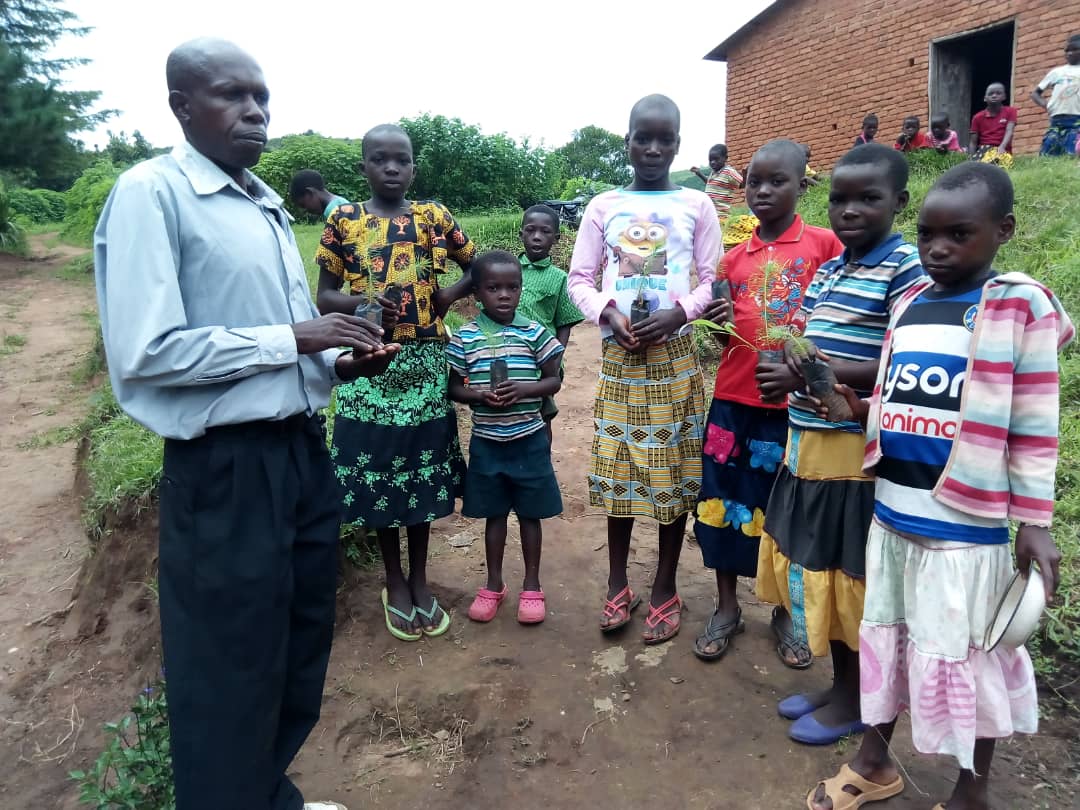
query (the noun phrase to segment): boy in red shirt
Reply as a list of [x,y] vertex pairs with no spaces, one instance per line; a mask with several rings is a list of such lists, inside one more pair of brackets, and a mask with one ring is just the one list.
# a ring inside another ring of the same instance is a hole
[[972,119],[970,129],[969,154],[974,154],[989,147],[996,147],[999,151],[1011,153],[1013,136],[1017,123],[1017,112],[1015,108],[1005,105],[1006,93],[1004,85],[1000,83],[992,83],[987,88],[984,99],[987,105],[985,110],[975,114]]
[[[773,140],[757,150],[746,177],[746,200],[759,223],[749,240],[732,248],[722,259],[719,277],[730,283],[731,300],[725,304],[717,321],[733,320],[736,335],[727,342],[718,371],[703,450],[703,476],[694,529],[706,567],[716,570],[718,605],[694,645],[694,653],[703,660],[716,660],[724,655],[732,637],[745,629],[736,593],[738,576],[756,577],[759,541],[770,490],[783,457],[788,428],[786,400],[763,402],[755,378],[759,355],[748,344],[766,347],[762,310],[767,307],[773,324],[788,323],[799,310],[805,290],[819,265],[843,252],[843,246],[831,230],[806,225],[795,211],[796,203],[807,187],[805,148],[790,140]],[[783,266],[768,290],[763,282],[763,265],[770,260]]]
[[894,144],[894,148],[903,152],[909,152],[929,146],[925,136],[921,131],[921,123],[918,116],[909,116],[904,119],[901,132]]

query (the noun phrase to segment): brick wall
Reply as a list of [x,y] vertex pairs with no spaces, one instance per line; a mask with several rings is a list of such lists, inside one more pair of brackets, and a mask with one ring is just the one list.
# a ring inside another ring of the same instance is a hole
[[[1030,93],[1050,68],[1064,63],[1063,48],[1067,35],[1080,32],[1080,3],[1076,0],[978,0],[944,3],[933,0],[794,0],[769,16],[728,50],[726,137],[733,164],[744,167],[755,149],[770,138],[787,137],[812,144],[815,167],[828,167],[851,146],[866,112],[875,112],[880,120],[879,141],[892,145],[906,115],[919,114],[924,128],[928,127],[930,42],[934,39],[1013,19],[1017,31],[1010,104],[1018,108],[1019,121],[1013,149],[1016,153],[1036,153],[1047,124],[1046,114],[1029,100]],[[969,121],[951,121],[966,146]]]

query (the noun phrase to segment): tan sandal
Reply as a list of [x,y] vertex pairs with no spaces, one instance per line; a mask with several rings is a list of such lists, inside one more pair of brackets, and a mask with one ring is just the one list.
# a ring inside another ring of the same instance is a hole
[[[887,799],[899,794],[904,790],[903,779],[898,775],[893,782],[883,785],[871,782],[861,776],[845,763],[836,776],[819,782],[807,795],[806,805],[809,810],[814,810],[814,797],[819,787],[824,786],[826,797],[831,799],[833,810],[854,810],[866,804]],[[843,788],[852,788],[858,792],[852,793]]]

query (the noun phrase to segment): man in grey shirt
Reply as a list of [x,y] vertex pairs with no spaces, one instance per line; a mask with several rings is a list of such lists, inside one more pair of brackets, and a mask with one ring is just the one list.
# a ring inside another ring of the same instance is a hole
[[266,143],[268,91],[257,63],[234,45],[217,40],[195,40],[174,50],[167,62],[168,100],[186,138],[171,154],[142,163],[120,176],[94,233],[98,302],[112,385],[120,405],[132,418],[166,438],[160,498],[159,594],[177,810],[293,810],[341,805],[304,803],[300,793],[284,773],[317,720],[333,631],[340,497],[319,416],[334,383],[382,372],[399,347],[381,342],[382,331],[366,321],[338,313],[319,318],[281,198],[251,173]]

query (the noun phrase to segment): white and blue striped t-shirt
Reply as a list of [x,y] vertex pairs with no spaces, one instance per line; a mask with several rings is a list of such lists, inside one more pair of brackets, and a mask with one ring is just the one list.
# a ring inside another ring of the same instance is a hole
[[[858,361],[878,360],[893,308],[903,293],[924,276],[916,247],[904,241],[901,234],[895,233],[859,260],[851,260],[849,251],[821,265],[814,276],[803,299],[802,310],[806,319],[805,335],[830,358]],[[814,406],[803,391],[795,391],[789,397],[789,422],[795,428],[815,430],[841,430],[849,432],[862,432],[858,422],[831,422],[816,415]],[[867,397],[870,392],[857,392]]]
[[961,397],[982,286],[962,293],[938,293],[929,288],[913,301],[894,327],[893,346],[882,392],[880,444],[883,455],[876,468],[875,518],[897,533],[932,539],[984,544],[1006,543],[1009,539],[1007,521],[975,517],[949,507],[933,497],[932,492],[948,460],[958,428]]

